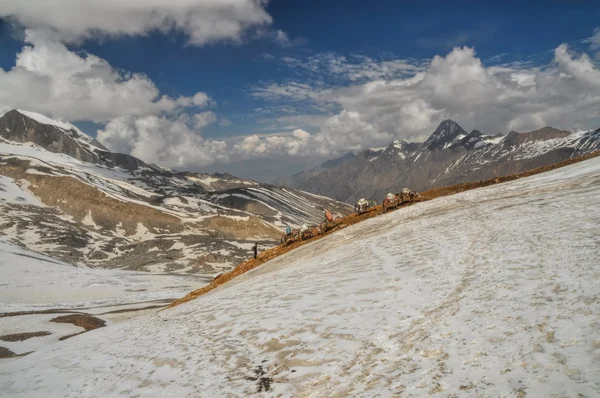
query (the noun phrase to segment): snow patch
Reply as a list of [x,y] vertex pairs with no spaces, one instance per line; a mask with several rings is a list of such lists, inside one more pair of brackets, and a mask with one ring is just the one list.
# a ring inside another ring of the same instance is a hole
[[23,205],[29,205],[41,207],[46,207],[43,203],[28,190],[29,182],[24,180],[17,182],[11,177],[0,175],[0,202]]

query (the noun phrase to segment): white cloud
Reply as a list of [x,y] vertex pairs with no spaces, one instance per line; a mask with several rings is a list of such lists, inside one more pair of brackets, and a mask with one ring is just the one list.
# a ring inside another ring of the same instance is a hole
[[217,120],[217,116],[212,112],[208,111],[206,112],[199,113],[194,115],[194,124],[195,128],[199,130],[210,124],[215,122]]
[[[585,54],[578,56],[571,54],[565,44],[555,49],[553,62],[544,69],[530,68],[518,69],[502,66],[485,66],[471,48],[457,48],[445,56],[437,56],[432,59],[427,68],[403,79],[379,79],[343,87],[314,87],[307,83],[283,84],[269,84],[254,92],[255,97],[278,102],[312,102],[317,107],[326,107],[333,104],[342,110],[321,121],[319,130],[312,134],[299,128],[282,134],[254,135],[219,143],[201,139],[199,134],[181,126],[181,120],[171,121],[173,128],[164,119],[150,119],[155,123],[160,120],[160,127],[151,129],[160,139],[150,139],[147,124],[136,125],[136,132],[127,133],[128,140],[122,138],[124,128],[109,129],[111,135],[99,134],[103,143],[109,139],[136,155],[152,158],[165,164],[178,166],[219,160],[257,158],[285,154],[291,156],[324,155],[385,145],[398,138],[421,140],[433,131],[440,121],[447,118],[454,118],[467,129],[476,128],[489,133],[532,130],[547,124],[561,128],[596,127],[593,123],[600,123],[600,72]],[[213,112],[203,112],[194,117],[197,130],[217,119]],[[173,143],[162,136],[175,137]]]
[[256,98],[271,100],[277,100],[282,98],[286,98],[292,100],[317,100],[317,93],[315,88],[307,83],[292,82],[288,83],[271,83],[265,86],[257,86],[252,90],[251,95]]
[[596,28],[594,31],[593,35],[587,39],[586,40],[587,43],[589,43],[590,49],[598,53],[597,56],[600,56],[600,28]]
[[192,98],[192,104],[196,106],[203,107],[209,104],[211,100],[207,94],[201,92],[197,92]]
[[269,36],[278,44],[284,47],[291,47],[303,45],[307,43],[306,39],[299,37],[294,39],[290,39],[287,33],[281,30],[276,30],[274,31],[266,32],[265,36]]
[[17,56],[15,67],[6,71],[0,68],[0,112],[15,108],[28,109],[52,116],[56,116],[73,120],[89,120],[102,123],[119,116],[158,114],[192,106],[206,106],[211,99],[204,93],[198,93],[191,97],[172,98],[161,94],[153,82],[143,74],[121,72],[112,67],[108,62],[92,54],[80,54],[70,51],[61,43],[51,39],[37,31],[27,30],[26,35],[27,44]]
[[389,79],[408,76],[422,70],[426,67],[426,62],[410,59],[411,60],[399,59],[382,59],[378,60],[370,57],[355,54],[348,56],[344,56],[333,53],[321,53],[303,59],[286,56],[281,59],[284,65],[313,77],[318,80],[323,79],[326,75],[328,79],[348,80],[352,82],[365,81],[377,79]]
[[[0,3],[0,17],[16,21],[26,28],[24,32],[25,45],[17,57],[14,68],[7,70],[0,69],[0,112],[15,108],[28,109],[51,116],[78,121],[92,121],[106,124],[98,133],[97,139],[113,150],[131,154],[144,160],[173,167],[197,167],[217,162],[227,161],[231,155],[249,157],[277,150],[294,155],[304,148],[310,134],[297,131],[285,137],[257,138],[265,143],[256,145],[251,136],[246,140],[228,143],[216,140],[207,140],[202,137],[202,130],[219,119],[213,111],[198,112],[199,108],[216,104],[206,93],[199,92],[190,97],[184,96],[173,98],[162,94],[153,81],[143,74],[126,72],[114,68],[105,60],[94,55],[71,51],[64,43],[77,44],[86,39],[94,38],[143,35],[156,30],[163,32],[178,31],[187,36],[189,44],[202,45],[218,41],[240,42],[244,37],[267,38],[287,47],[302,44],[304,39],[291,39],[281,30],[272,31],[267,28],[273,20],[265,10],[267,0],[145,0],[102,1],[98,0],[56,0],[51,3],[39,0],[8,0]],[[221,119],[220,124],[227,127],[229,120]]]
[[264,10],[268,0],[120,0],[116,1],[98,0],[5,0],[0,3],[0,17],[9,17],[15,19],[26,27],[40,29],[53,32],[55,38],[63,42],[76,43],[84,39],[101,36],[144,35],[155,30],[166,32],[176,30],[184,33],[192,45],[202,45],[221,40],[240,41],[245,30],[256,27],[263,27],[272,23],[272,17]]
[[305,140],[310,138],[311,134],[301,129],[297,129],[292,132],[292,136],[299,139],[300,140]]
[[[190,168],[226,161],[285,154],[290,156],[323,155],[384,145],[397,138],[413,140],[424,139],[444,118],[454,118],[467,129],[476,128],[489,133],[534,129],[546,124],[561,128],[591,128],[600,125],[600,70],[587,54],[573,55],[565,44],[555,49],[552,63],[541,68],[517,62],[505,65],[485,66],[471,47],[456,48],[444,56],[437,56],[428,61],[386,58],[378,59],[356,55],[319,54],[305,58],[285,57],[281,62],[297,72],[298,81],[266,83],[253,88],[250,95],[271,104],[255,112],[285,126],[280,134],[251,136],[220,141],[202,138],[202,130],[219,119],[214,112],[198,109],[215,103],[204,93],[174,98],[164,95],[146,75],[119,71],[97,56],[70,51],[62,42],[76,41],[97,35],[140,35],[154,29],[183,31],[192,43],[201,45],[216,40],[239,40],[245,28],[270,24],[264,0],[176,0],[163,8],[157,0],[142,1],[125,0],[116,5],[93,0],[85,2],[86,14],[81,21],[73,17],[85,7],[77,0],[58,0],[49,7],[44,1],[1,2],[0,15],[10,15],[32,29],[26,30],[26,45],[17,56],[15,67],[9,70],[0,69],[0,112],[18,107],[73,120],[88,120],[107,124],[98,134],[98,139],[113,150],[129,153],[144,160],[173,167]],[[291,41],[283,31],[267,33],[282,45],[289,45]],[[597,30],[588,42],[592,51],[600,50],[600,34]],[[71,13],[59,16],[54,7],[63,11],[72,5]],[[228,125],[228,119],[220,119],[220,125]]]
[[310,133],[300,129],[296,129],[291,134],[281,135],[269,135],[261,137],[257,135],[252,135],[244,138],[232,146],[231,152],[238,156],[245,158],[252,157],[259,157],[276,154],[281,155],[285,154],[290,156],[305,155],[311,154],[313,150],[309,143],[314,139]]
[[[191,129],[188,125],[189,120],[184,116],[173,120],[163,116],[147,116],[143,117],[123,116],[114,119],[107,123],[103,130],[98,131],[98,140],[114,151],[129,153],[149,163],[155,163],[172,167],[190,168],[208,165],[218,161],[227,161],[227,143],[220,141],[203,139],[199,131]],[[205,112],[200,118],[205,119],[210,112]]]
[[[338,152],[385,145],[394,139],[423,140],[432,132],[441,120],[448,118],[456,120],[467,129],[476,128],[488,133],[507,132],[511,130],[528,131],[547,125],[568,129],[575,128],[597,128],[600,124],[600,71],[587,54],[573,55],[565,44],[555,49],[553,61],[543,68],[527,66],[485,66],[471,47],[456,48],[445,56],[435,56],[425,68],[416,64],[410,76],[398,78],[384,78],[390,74],[376,72],[377,78],[354,84],[338,84],[325,88],[321,82],[313,85],[301,81],[290,84],[267,84],[254,91],[254,96],[282,105],[310,102],[316,109],[335,106],[341,109],[328,118],[306,143],[307,147],[298,152],[307,153]],[[344,66],[340,68],[351,81],[349,70],[382,70],[382,66],[352,67]],[[291,57],[285,63],[299,65],[303,61]]]

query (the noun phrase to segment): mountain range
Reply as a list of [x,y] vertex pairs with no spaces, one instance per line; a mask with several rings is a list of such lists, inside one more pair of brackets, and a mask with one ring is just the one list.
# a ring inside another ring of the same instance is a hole
[[340,158],[287,178],[279,179],[276,183],[333,198],[350,204],[362,197],[370,198],[380,201],[387,192],[398,192],[405,187],[420,191],[458,183],[475,181],[518,173],[589,153],[600,149],[600,130],[570,132],[548,127],[525,133],[513,131],[505,135],[485,135],[476,129],[468,133],[454,120],[444,120],[424,143],[412,143],[402,140],[393,141],[387,148],[365,150],[355,155],[347,154]]
[[23,110],[13,110],[0,117],[0,232],[26,248],[68,261],[74,265],[149,271],[159,273],[197,274],[209,279],[232,268],[250,255],[252,246],[257,241],[261,250],[276,245],[286,226],[297,227],[305,223],[314,224],[322,220],[326,209],[341,215],[348,214],[352,210],[349,205],[297,190],[241,179],[228,174],[212,174],[177,171],[146,163],[132,156],[112,152],[71,124]]

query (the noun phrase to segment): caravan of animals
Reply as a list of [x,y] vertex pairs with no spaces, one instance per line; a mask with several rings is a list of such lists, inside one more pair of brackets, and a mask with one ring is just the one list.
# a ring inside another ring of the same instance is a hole
[[[306,240],[316,236],[323,235],[337,228],[341,225],[343,218],[340,216],[333,217],[332,213],[327,209],[325,212],[325,219],[318,225],[309,226],[305,224],[300,228],[296,229],[286,228],[286,232],[281,239],[281,244],[285,246],[294,242]],[[407,203],[412,203],[421,199],[421,194],[408,188],[403,188],[402,191],[396,194],[392,193],[388,193],[383,200],[381,208],[382,208],[382,214],[392,209],[396,209]],[[361,198],[357,202],[354,209],[357,216],[374,210],[377,205],[376,201],[372,199]]]

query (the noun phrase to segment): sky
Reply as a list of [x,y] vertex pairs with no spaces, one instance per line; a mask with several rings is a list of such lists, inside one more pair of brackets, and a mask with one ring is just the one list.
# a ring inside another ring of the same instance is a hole
[[578,0],[512,1],[382,1],[334,0],[119,0],[3,0],[0,4],[0,112],[20,108],[71,121],[112,150],[131,154],[145,161],[179,169],[220,171],[268,181],[351,151],[384,146],[397,139],[422,142],[442,120],[452,118],[468,130],[475,129],[491,134],[533,130],[548,125],[568,130],[599,128],[600,124],[600,7],[595,1]]

